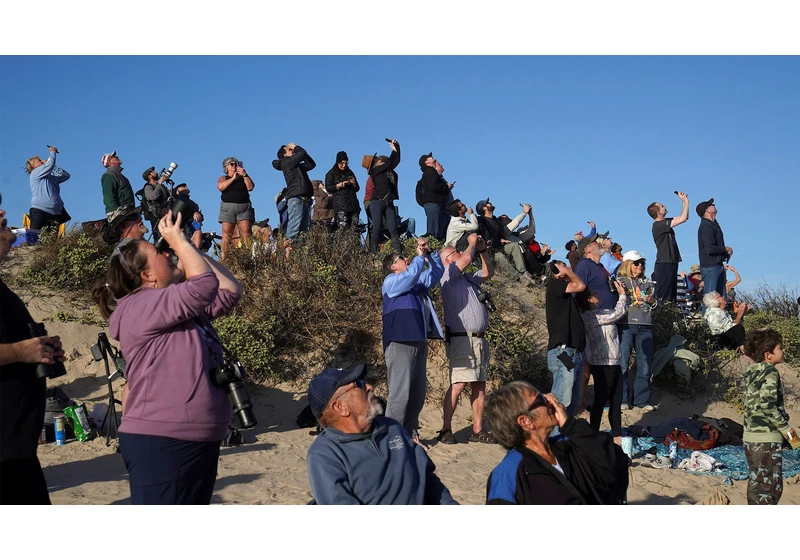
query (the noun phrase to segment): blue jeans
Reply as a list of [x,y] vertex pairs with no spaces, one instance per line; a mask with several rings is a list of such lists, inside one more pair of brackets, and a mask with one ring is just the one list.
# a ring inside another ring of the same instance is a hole
[[288,221],[286,235],[287,239],[296,239],[300,233],[308,230],[310,219],[310,215],[308,201],[301,197],[288,198]]
[[[547,355],[548,367],[553,376],[552,392],[565,407],[569,416],[574,415],[575,409],[579,403],[583,376],[583,359],[581,351],[573,348],[559,346],[548,351]],[[557,358],[563,351],[575,362],[575,366],[571,371]]]
[[439,204],[433,203],[425,203],[424,206],[427,222],[427,235],[431,235],[443,242],[447,226],[449,223],[449,215],[445,213]]
[[[726,275],[723,265],[716,265],[718,266],[706,267],[701,267],[701,273],[704,284],[703,293],[706,294],[716,290],[723,298],[726,297]],[[705,306],[703,306],[703,312],[705,312]]]
[[618,324],[620,343],[622,382],[622,404],[631,403],[628,381],[628,369],[629,361],[635,342],[636,358],[636,372],[633,387],[633,405],[639,407],[650,404],[651,395],[650,378],[650,370],[653,353],[653,330],[651,325],[630,325]]

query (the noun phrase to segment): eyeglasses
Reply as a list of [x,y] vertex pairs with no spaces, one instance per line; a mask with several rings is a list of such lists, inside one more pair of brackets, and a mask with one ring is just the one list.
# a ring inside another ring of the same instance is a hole
[[122,264],[129,274],[133,274],[130,267],[121,251],[119,247],[116,247],[112,253],[111,257],[115,256],[119,257],[119,259]]
[[632,266],[645,266],[645,261],[644,259],[640,259],[632,262]]
[[445,256],[441,259],[444,261],[445,261],[451,256],[459,252],[457,251],[454,251],[450,252]]
[[530,412],[537,408],[544,406],[547,406],[547,402],[542,393],[538,393],[537,396],[528,408],[528,412]]
[[342,397],[343,395],[352,390],[357,388],[361,389],[365,389],[366,384],[363,378],[361,378],[356,380],[354,385],[343,392],[337,397],[337,399]]

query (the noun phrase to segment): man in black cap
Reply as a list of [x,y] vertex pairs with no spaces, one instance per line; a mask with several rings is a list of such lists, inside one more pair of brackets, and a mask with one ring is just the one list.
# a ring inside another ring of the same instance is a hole
[[308,399],[311,410],[324,430],[310,446],[307,456],[307,465],[312,492],[317,503],[322,505],[343,504],[396,504],[400,505],[457,504],[435,473],[435,466],[423,448],[412,441],[404,428],[395,420],[382,416],[382,407],[373,391],[373,387],[364,381],[365,365],[359,365],[350,370],[331,368],[325,370],[312,380],[308,389]]
[[675,302],[677,298],[677,289],[678,267],[682,259],[678,248],[673,229],[688,220],[689,205],[688,196],[682,192],[675,192],[682,204],[681,214],[677,217],[667,219],[667,208],[659,202],[652,202],[647,209],[648,214],[653,219],[652,234],[657,250],[656,260],[653,273],[653,278],[656,282],[655,293],[657,300]]
[[716,291],[724,298],[726,297],[726,276],[723,263],[728,262],[733,253],[733,249],[725,245],[723,233],[720,226],[716,220],[717,210],[714,204],[714,198],[697,204],[696,211],[701,220],[698,230],[698,246],[700,270],[704,284],[704,293]]
[[167,205],[170,195],[169,190],[162,184],[168,177],[165,175],[159,178],[154,166],[145,170],[142,175],[143,178],[146,182],[143,188],[143,193],[144,203],[142,208],[144,217],[150,221],[152,231],[154,232],[154,241],[157,236],[157,224],[160,219],[167,211]]
[[419,165],[422,172],[422,176],[418,184],[419,195],[417,201],[424,208],[427,220],[427,231],[426,236],[433,236],[442,243],[445,239],[446,231],[451,217],[445,208],[446,200],[454,184],[447,182],[439,171],[443,169],[433,157],[431,153],[420,155]]
[[[46,480],[37,457],[38,443],[44,425],[46,378],[37,378],[36,371],[37,364],[53,364],[56,360],[64,362],[64,353],[58,336],[47,336],[30,338],[28,326],[33,320],[21,299],[0,280],[0,377],[0,504],[50,505]],[[16,239],[15,234],[8,228],[4,210],[0,209],[0,262],[6,257]]]

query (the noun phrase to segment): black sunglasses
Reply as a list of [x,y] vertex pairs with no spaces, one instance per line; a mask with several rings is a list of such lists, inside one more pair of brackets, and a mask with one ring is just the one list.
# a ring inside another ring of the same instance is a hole
[[634,262],[633,260],[632,265],[639,266],[645,266],[646,263],[645,259],[640,259],[635,261]]
[[528,413],[539,407],[547,406],[547,402],[542,393],[538,393],[537,396],[528,408]]

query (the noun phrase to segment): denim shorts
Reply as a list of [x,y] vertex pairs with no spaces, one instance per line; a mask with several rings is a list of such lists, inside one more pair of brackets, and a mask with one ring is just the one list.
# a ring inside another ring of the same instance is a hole
[[243,203],[237,203],[221,202],[220,211],[218,219],[218,223],[233,223],[235,224],[241,221],[255,221],[255,215],[251,202]]

